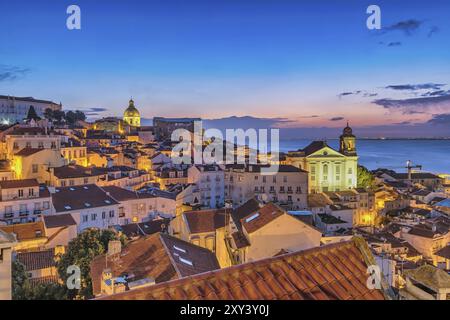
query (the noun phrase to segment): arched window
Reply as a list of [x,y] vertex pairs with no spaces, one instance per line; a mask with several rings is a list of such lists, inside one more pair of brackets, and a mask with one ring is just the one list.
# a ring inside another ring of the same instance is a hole
[[329,165],[325,164],[323,166],[323,174],[326,175],[328,174],[328,166]]

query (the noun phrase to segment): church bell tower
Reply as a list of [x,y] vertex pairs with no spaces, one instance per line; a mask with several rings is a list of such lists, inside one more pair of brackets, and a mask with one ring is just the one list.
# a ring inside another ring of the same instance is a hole
[[343,133],[340,137],[340,150],[339,150],[342,154],[350,156],[356,156],[356,137],[353,135],[352,130],[347,121],[347,126],[343,129]]

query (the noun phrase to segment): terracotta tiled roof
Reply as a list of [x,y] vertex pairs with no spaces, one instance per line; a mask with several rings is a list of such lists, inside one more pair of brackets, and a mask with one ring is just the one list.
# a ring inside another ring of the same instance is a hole
[[122,201],[138,199],[138,195],[136,192],[125,189],[120,187],[114,186],[104,186],[106,187],[102,187],[102,189],[110,194],[114,199],[118,201]]
[[274,204],[272,203],[268,203],[257,211],[241,219],[240,221],[243,227],[248,233],[252,233],[258,230],[274,220],[284,214],[286,214],[286,212]]
[[307,199],[308,203],[308,206],[311,208],[318,208],[325,207],[328,205],[334,204],[333,203],[328,197],[321,193],[316,193],[318,194],[309,194]]
[[384,300],[385,296],[381,290],[369,289],[366,284],[367,278],[367,265],[363,252],[356,241],[352,240],[270,258],[222,269],[126,292],[106,297],[104,299],[125,300],[153,300],[183,299],[190,300],[291,300]]
[[444,247],[435,253],[436,255],[450,260],[450,245],[446,245],[448,246]]
[[121,232],[128,238],[132,238],[142,236],[150,235],[155,233],[160,232],[168,227],[170,223],[170,219],[159,219],[155,220],[141,223],[133,223],[124,225],[116,226],[117,230]]
[[15,153],[15,157],[16,156],[26,157],[32,155],[41,151],[45,149],[41,148],[24,148],[19,151],[20,152]]
[[245,247],[250,246],[250,244],[248,240],[244,234],[240,231],[237,231],[232,234],[233,241],[234,240],[235,247],[238,249]]
[[56,266],[55,258],[53,249],[43,251],[37,251],[17,253],[17,257],[18,261],[22,263],[25,267],[25,270],[28,271],[44,269]]
[[216,210],[209,210],[191,211],[183,213],[191,233],[195,233],[212,232],[219,228],[225,227],[225,215],[226,217],[225,209],[218,209]]
[[238,222],[243,218],[247,216],[252,213],[256,212],[260,208],[260,204],[254,197],[246,202],[242,205],[235,209],[234,209],[232,214],[234,222]]
[[76,223],[71,214],[59,214],[57,215],[43,215],[43,220],[46,228],[56,228],[60,227],[76,225]]
[[54,173],[53,171],[54,176],[60,179],[76,178],[87,177],[98,176],[106,174],[102,171],[94,167],[93,168],[89,167],[85,167],[71,164],[72,165],[68,165],[60,167],[54,168]]
[[45,231],[44,227],[43,222],[39,221],[40,222],[25,223],[21,224],[17,224],[5,226],[0,226],[0,230],[2,230],[7,233],[14,233],[18,241],[32,240],[45,237]]
[[[108,268],[111,269],[113,276],[118,276],[126,274],[133,275],[132,281],[147,278],[152,278],[157,283],[205,272],[220,268],[220,267],[214,254],[208,250],[162,233],[157,233],[131,242],[123,248],[122,252],[117,256],[113,257],[108,257]],[[105,254],[95,258],[91,264],[91,275],[94,295],[98,295],[101,291],[101,275],[106,266]]]
[[36,179],[23,179],[21,180],[8,180],[0,181],[0,188],[3,189],[23,188],[28,187],[35,187],[40,185]]
[[44,276],[46,277],[34,278],[29,279],[30,282],[32,286],[36,286],[40,284],[46,284],[53,283],[57,284],[59,279],[58,276]]
[[107,206],[118,204],[118,202],[108,195],[99,187],[90,183],[89,185],[60,188],[59,187],[55,189],[56,192],[52,194],[52,200],[56,212],[64,212],[83,209]]

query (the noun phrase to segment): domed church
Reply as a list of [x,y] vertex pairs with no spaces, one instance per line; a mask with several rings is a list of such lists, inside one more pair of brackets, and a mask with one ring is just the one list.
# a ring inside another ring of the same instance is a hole
[[124,123],[132,127],[140,127],[140,123],[141,117],[140,119],[140,114],[137,108],[135,107],[134,102],[132,99],[130,99],[128,108],[124,111],[123,119]]

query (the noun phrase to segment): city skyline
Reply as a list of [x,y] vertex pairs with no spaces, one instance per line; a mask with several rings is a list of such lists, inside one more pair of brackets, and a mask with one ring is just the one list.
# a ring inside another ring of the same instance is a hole
[[188,4],[177,1],[90,2],[81,0],[76,3],[81,7],[82,29],[70,31],[65,28],[67,2],[29,1],[13,4],[0,4],[5,17],[1,23],[0,34],[7,45],[0,49],[0,89],[4,94],[62,101],[65,109],[81,109],[92,119],[112,115],[120,116],[130,97],[135,100],[145,122],[155,116],[198,116],[217,124],[238,123],[243,127],[281,127],[288,137],[310,133],[333,136],[348,119],[361,137],[450,137],[450,86],[449,43],[445,42],[449,27],[445,14],[450,7],[445,1],[432,1],[434,6],[418,1],[405,5],[398,1],[378,1],[382,15],[381,31],[368,30],[366,24],[368,3],[358,0],[342,2],[324,1],[316,4],[293,1],[260,1],[256,4],[249,1],[192,1]]

